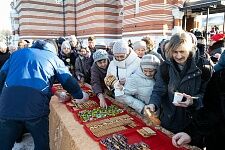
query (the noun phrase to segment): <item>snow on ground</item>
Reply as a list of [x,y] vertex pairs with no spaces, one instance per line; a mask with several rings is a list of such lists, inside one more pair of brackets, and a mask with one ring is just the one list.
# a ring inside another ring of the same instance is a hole
[[19,143],[15,143],[13,149],[11,150],[34,150],[34,144],[32,136],[29,134],[24,134],[23,136],[23,140]]

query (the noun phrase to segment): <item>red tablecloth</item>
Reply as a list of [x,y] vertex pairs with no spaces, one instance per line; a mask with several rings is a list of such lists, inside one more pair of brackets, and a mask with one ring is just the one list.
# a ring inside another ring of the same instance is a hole
[[[142,141],[149,145],[151,149],[152,150],[186,150],[186,148],[177,148],[172,145],[171,138],[159,130],[158,130],[151,126],[148,126],[156,132],[156,133],[157,134],[147,138],[142,137],[136,130],[141,128],[145,126],[147,126],[144,122],[135,116],[134,116],[130,114],[126,111],[125,113],[129,114],[130,115],[134,118],[134,120],[138,125],[136,128],[132,129],[130,129],[118,132],[119,133],[125,135],[128,139],[128,143],[130,144],[137,143]],[[65,104],[70,112],[75,116],[74,118],[82,124],[84,125],[84,128],[89,136],[93,138],[94,140],[98,141],[102,138],[99,138],[95,137],[86,125],[86,123],[82,122],[78,116],[77,114],[79,111],[80,110],[75,111],[72,107],[73,106],[66,105],[71,102],[69,102],[65,103]],[[97,97],[97,96],[92,94],[92,95],[90,98],[90,100],[96,101],[99,105],[99,101]],[[87,92],[91,92],[91,90],[90,88],[86,86],[82,86],[82,89]],[[106,100],[108,105],[111,105],[112,103],[109,99]],[[102,149],[105,149],[105,147],[100,144]],[[108,135],[103,138],[109,136],[111,135]]]

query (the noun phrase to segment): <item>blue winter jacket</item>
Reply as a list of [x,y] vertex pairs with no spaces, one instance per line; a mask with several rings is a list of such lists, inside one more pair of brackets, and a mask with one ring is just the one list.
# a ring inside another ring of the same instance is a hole
[[4,65],[0,71],[0,94],[1,92],[0,101],[0,118],[5,119],[24,120],[33,119],[44,116],[49,114],[49,103],[52,95],[51,88],[53,84],[55,79],[56,79],[62,84],[63,88],[69,92],[75,98],[79,99],[83,98],[82,90],[80,88],[76,80],[73,78],[68,69],[56,54],[56,51],[53,45],[44,41],[38,41],[30,48],[25,48],[14,52]]

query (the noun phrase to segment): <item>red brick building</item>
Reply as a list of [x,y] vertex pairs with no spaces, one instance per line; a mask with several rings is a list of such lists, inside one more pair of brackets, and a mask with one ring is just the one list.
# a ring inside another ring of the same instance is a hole
[[23,39],[55,38],[62,36],[66,36],[74,34],[79,38],[84,39],[91,35],[95,36],[100,40],[107,42],[111,40],[122,39],[136,39],[148,35],[154,36],[159,39],[165,36],[170,36],[174,32],[181,29],[183,13],[178,9],[183,6],[184,0],[103,0],[65,0],[58,4],[56,0],[14,0],[12,3],[13,9],[11,14],[13,25],[12,24],[15,37]]

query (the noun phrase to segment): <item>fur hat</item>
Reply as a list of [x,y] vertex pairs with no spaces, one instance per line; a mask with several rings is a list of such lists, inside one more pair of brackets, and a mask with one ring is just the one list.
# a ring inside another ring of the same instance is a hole
[[106,50],[99,49],[100,50],[96,50],[98,51],[94,52],[93,56],[94,62],[96,62],[100,60],[107,59],[108,59],[108,52],[107,54]]
[[153,69],[157,69],[160,63],[160,61],[156,56],[151,54],[146,54],[148,55],[144,55],[141,60],[140,65],[142,69],[147,68]]
[[146,42],[142,41],[137,41],[133,44],[133,48],[134,50],[141,49],[146,49],[147,47],[146,46]]
[[124,54],[128,54],[129,52],[129,50],[128,43],[122,40],[115,42],[113,46],[113,54],[123,53]]

